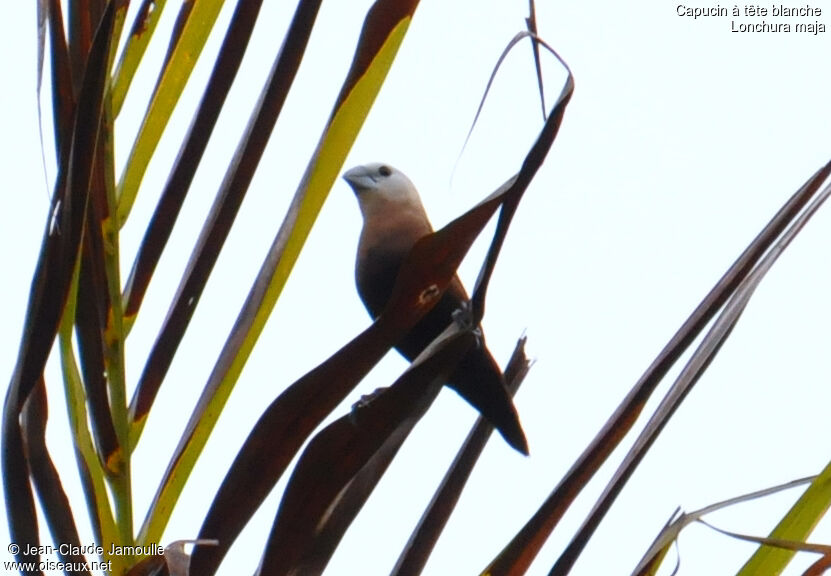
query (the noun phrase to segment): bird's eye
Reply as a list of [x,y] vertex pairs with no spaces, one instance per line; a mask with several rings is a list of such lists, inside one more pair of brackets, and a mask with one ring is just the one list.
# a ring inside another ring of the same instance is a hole
[[385,165],[381,165],[378,170],[378,173],[382,176],[387,177],[391,175],[392,171],[389,167]]

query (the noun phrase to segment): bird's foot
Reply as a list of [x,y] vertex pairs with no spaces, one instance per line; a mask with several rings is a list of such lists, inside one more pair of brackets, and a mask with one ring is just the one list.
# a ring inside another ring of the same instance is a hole
[[379,387],[369,394],[363,395],[351,406],[350,416],[349,417],[353,424],[358,424],[359,413],[362,409],[369,405],[372,401],[385,391],[388,387]]
[[452,315],[453,319],[463,330],[470,331],[474,336],[476,340],[476,347],[481,348],[484,344],[484,338],[480,325],[474,325],[473,311],[471,301],[467,301],[462,303],[460,307],[453,311]]

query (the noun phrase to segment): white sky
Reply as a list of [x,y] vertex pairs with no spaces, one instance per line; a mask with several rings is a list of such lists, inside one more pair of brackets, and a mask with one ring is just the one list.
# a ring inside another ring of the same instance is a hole
[[[520,207],[489,291],[485,329],[490,349],[504,363],[518,335],[527,330],[529,354],[537,360],[516,401],[533,454],[525,460],[494,436],[427,568],[426,574],[465,574],[480,571],[534,511],[686,316],[775,211],[831,155],[830,35],[731,33],[731,18],[679,18],[674,4],[652,0],[636,4],[540,2],[537,11],[540,34],[569,61],[577,86],[558,140]],[[818,472],[826,463],[828,361],[831,279],[827,254],[831,214],[821,211],[766,278],[727,344],[633,477],[575,567],[574,574],[629,573],[676,506],[689,511],[720,500]],[[437,226],[453,218],[514,173],[541,123],[528,47],[523,45],[509,58],[451,182],[453,168],[492,66],[507,41],[525,25],[526,1],[459,3],[423,2],[378,101],[344,167],[381,159],[403,169],[417,185]],[[228,242],[152,413],[134,461],[136,523],[140,523],[181,430],[296,187],[344,77],[367,3],[325,3],[297,81]],[[360,216],[347,184],[337,181],[291,279],[186,489],[162,542],[193,537],[228,464],[261,410],[284,387],[328,356],[369,323],[351,280]],[[0,314],[0,375],[8,381],[14,365],[32,273],[48,208],[39,144],[35,100],[35,3],[14,2],[0,20],[0,61],[6,84],[0,95],[0,168],[6,188],[0,226],[4,278]],[[459,397],[447,390],[416,429],[329,565],[328,574],[387,574],[475,415]],[[205,214],[272,60],[293,8],[267,1],[240,74],[128,343],[128,376],[134,385]],[[213,36],[147,176],[122,239],[125,279],[135,251],[221,39]],[[681,575],[734,573],[754,548],[694,525],[681,535]],[[65,422],[59,373],[53,357],[48,373],[52,401],[49,442],[71,496],[85,515]],[[281,482],[226,559],[221,574],[252,573],[276,509]],[[790,494],[715,514],[710,519],[722,528],[764,535],[796,496]],[[529,573],[545,575],[614,469],[608,466],[568,514]],[[392,352],[347,400],[338,416],[361,394],[391,382],[406,365]],[[119,123],[118,162],[123,162],[142,111],[142,96],[128,100]],[[483,244],[461,269],[468,287],[475,278]],[[547,68],[549,99],[558,93],[563,74],[554,64]],[[162,41],[179,5],[170,2],[156,37]],[[156,71],[144,69],[136,81],[149,93]],[[828,543],[831,530],[822,524],[811,540]],[[790,574],[800,574],[813,558],[794,561]],[[8,544],[8,525],[1,523],[0,542]],[[153,45],[156,59],[166,49],[163,41]],[[49,180],[54,176],[51,152],[47,152]],[[228,3],[218,28],[231,16]]]

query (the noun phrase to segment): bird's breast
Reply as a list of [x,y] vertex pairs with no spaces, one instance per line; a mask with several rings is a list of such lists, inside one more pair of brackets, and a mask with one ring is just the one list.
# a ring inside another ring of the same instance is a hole
[[377,247],[359,250],[355,276],[358,293],[373,319],[377,318],[383,310],[390,296],[403,260],[400,254],[394,251],[387,250],[382,247]]
[[415,218],[405,212],[393,211],[385,217],[378,216],[366,220],[362,230],[358,248],[355,273],[357,288],[360,296],[372,317],[375,318],[381,313],[389,298],[402,265],[413,246],[420,238],[432,232],[429,222],[421,218]]

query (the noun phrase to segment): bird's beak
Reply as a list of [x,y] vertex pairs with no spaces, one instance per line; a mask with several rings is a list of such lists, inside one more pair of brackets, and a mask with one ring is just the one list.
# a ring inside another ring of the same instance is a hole
[[355,193],[357,193],[375,186],[375,180],[370,169],[365,166],[358,166],[349,170],[343,174],[343,178],[352,188]]

